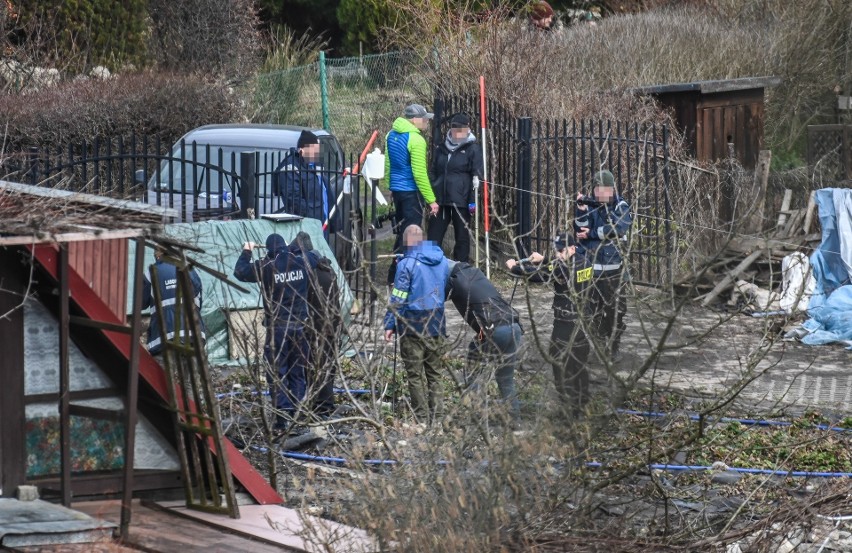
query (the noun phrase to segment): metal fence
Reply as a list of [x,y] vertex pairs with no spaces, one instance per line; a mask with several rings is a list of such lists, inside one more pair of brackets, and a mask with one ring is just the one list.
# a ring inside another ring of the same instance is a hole
[[[227,152],[222,149],[195,143],[181,143],[179,148],[171,149],[171,145],[159,140],[133,136],[129,141],[122,138],[79,143],[55,150],[34,148],[4,158],[0,170],[0,178],[31,184],[126,199],[174,208],[180,215],[179,221],[196,221],[248,217],[251,209],[254,216],[279,212],[297,213],[305,207],[295,205],[296,197],[286,194],[280,186],[284,154],[280,152]],[[328,241],[358,303],[357,320],[369,324],[374,320],[376,295],[374,286],[377,254],[375,240],[378,212],[372,188],[358,175],[349,175],[344,167],[353,167],[354,160],[328,159],[318,163],[318,169],[301,169],[289,173],[300,182],[311,173],[324,181],[331,198],[327,205],[332,215],[324,222]],[[321,206],[323,202],[312,190],[303,198],[306,204]]]
[[[635,220],[628,243],[632,279],[639,284],[663,286],[672,281],[673,227],[669,191],[668,132],[665,126],[643,125],[609,121],[577,121],[563,120],[535,121],[527,117],[515,117],[498,104],[488,101],[486,105],[486,120],[493,231],[502,239],[502,246],[516,250],[519,256],[524,257],[532,251],[547,251],[557,230],[572,228],[577,193],[590,194],[593,174],[602,169],[611,170],[620,192],[630,204]],[[446,123],[455,113],[464,112],[480,122],[480,104],[476,97],[449,96],[438,93],[435,101],[436,123],[433,128],[433,143],[437,144],[442,138]],[[515,256],[515,251],[504,252]]]

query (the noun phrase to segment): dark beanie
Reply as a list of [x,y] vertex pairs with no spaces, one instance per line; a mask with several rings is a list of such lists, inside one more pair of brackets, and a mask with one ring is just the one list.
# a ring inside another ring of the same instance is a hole
[[316,135],[309,131],[302,131],[298,139],[297,144],[297,148],[302,148],[307,145],[320,144]]
[[287,246],[286,242],[282,236],[276,233],[273,233],[268,236],[266,240],[267,255],[270,257],[273,257],[278,254],[285,250]]
[[302,251],[306,253],[312,251],[314,249],[310,235],[306,231],[301,231],[296,235],[295,242]]
[[607,170],[601,170],[594,175],[593,182],[594,186],[615,187],[615,182],[613,174]]
[[450,122],[450,128],[470,128],[470,117],[463,113],[458,113],[453,116]]

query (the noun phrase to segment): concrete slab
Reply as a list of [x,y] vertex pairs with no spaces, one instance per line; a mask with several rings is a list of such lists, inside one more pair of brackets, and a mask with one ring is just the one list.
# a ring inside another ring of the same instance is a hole
[[74,543],[89,543],[109,538],[116,526],[112,523],[97,519],[83,513],[41,500],[23,502],[13,499],[0,499],[0,545],[7,547],[18,547],[36,545]]

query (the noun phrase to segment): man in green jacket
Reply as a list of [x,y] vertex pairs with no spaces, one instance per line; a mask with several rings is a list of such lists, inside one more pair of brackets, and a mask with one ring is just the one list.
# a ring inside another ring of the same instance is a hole
[[[412,225],[422,226],[424,205],[429,204],[431,216],[437,215],[439,208],[429,180],[427,165],[427,145],[422,132],[428,129],[429,121],[435,116],[420,104],[411,104],[404,109],[404,117],[397,118],[386,138],[386,149],[385,170],[394,204],[396,219],[394,253],[402,254],[402,231]],[[393,285],[396,269],[395,260],[389,268],[388,279],[388,286]]]

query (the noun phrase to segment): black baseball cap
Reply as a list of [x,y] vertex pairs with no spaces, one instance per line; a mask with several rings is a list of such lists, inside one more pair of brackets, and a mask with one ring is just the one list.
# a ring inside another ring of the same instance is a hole
[[568,247],[573,246],[576,244],[574,237],[571,233],[561,231],[556,234],[554,238],[554,247],[557,252],[561,252]]

